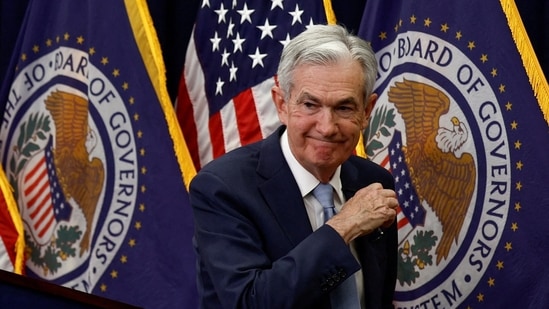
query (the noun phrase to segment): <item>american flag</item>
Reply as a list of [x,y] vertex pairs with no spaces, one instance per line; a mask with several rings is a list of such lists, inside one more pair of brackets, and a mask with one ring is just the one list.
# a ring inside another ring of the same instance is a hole
[[25,208],[24,213],[25,221],[29,224],[38,243],[44,243],[48,241],[54,230],[56,223],[63,220],[68,221],[71,215],[72,207],[66,200],[55,172],[52,149],[52,139],[51,136],[44,150],[33,158],[24,173],[22,186],[24,203]]
[[397,226],[401,235],[406,235],[417,226],[425,223],[426,212],[417,195],[417,193],[412,183],[402,150],[402,137],[400,132],[396,129],[388,148],[389,153],[387,159],[380,165],[389,164],[389,168],[395,180],[395,190],[397,194],[400,206],[397,211]]
[[176,106],[177,116],[194,163],[197,170],[213,159],[235,148],[263,138],[280,125],[275,107],[271,100],[270,90],[273,85],[281,51],[287,42],[312,24],[325,24],[327,20],[322,0],[310,1],[282,0],[203,0],[195,24],[187,50],[184,68],[179,88]]
[[0,166],[0,269],[3,270],[20,274],[24,274],[25,248],[25,244],[22,220],[13,193],[12,188],[2,166]]

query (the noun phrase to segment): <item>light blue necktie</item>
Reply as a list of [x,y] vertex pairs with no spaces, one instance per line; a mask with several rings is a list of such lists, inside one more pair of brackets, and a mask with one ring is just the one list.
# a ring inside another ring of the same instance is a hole
[[[360,308],[360,304],[358,298],[356,284],[354,274],[352,276],[346,279],[343,283],[330,293],[332,308],[337,309],[351,309]],[[324,214],[324,220],[325,222],[335,215],[335,208],[333,198],[333,187],[329,184],[320,183],[313,191],[314,197],[319,201],[323,208]]]

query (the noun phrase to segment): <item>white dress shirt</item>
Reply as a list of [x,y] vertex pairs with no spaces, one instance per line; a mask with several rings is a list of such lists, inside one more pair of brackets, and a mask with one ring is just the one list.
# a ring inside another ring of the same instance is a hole
[[[310,223],[312,227],[313,231],[317,229],[324,224],[324,214],[322,205],[316,199],[312,193],[315,187],[319,184],[319,180],[303,167],[297,160],[291,151],[289,145],[287,131],[285,131],[281,137],[280,142],[283,154],[297,183],[303,199]],[[336,210],[336,214],[339,213],[345,201],[345,198],[342,192],[342,188],[340,176],[341,167],[338,167],[329,182],[334,189],[334,205]],[[364,298],[362,278],[362,271],[358,270],[354,275],[357,285],[358,292],[362,308],[364,308]],[[351,251],[358,262],[357,253],[353,243],[350,244]]]

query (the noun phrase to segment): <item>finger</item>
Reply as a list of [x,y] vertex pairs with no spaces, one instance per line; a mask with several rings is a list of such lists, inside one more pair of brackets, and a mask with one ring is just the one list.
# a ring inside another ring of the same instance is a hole
[[398,199],[396,198],[388,198],[387,203],[388,207],[392,209],[396,209],[399,205]]
[[388,228],[394,223],[395,219],[393,218],[391,219],[390,219],[384,222],[382,225],[383,228]]
[[362,190],[370,192],[374,191],[383,190],[383,186],[379,183],[375,182],[377,183],[373,183],[367,186],[360,190],[362,191]]
[[383,189],[381,192],[382,195],[386,197],[395,197],[397,196],[395,191],[390,189]]
[[388,219],[384,221],[385,222],[381,225],[385,228],[386,228],[390,227],[395,220],[396,218],[396,212],[394,209],[388,208],[387,207],[386,217],[387,215]]
[[373,183],[357,191],[354,196],[357,198],[367,198],[374,199],[377,195],[378,197],[383,190],[384,190],[381,184],[379,183]]

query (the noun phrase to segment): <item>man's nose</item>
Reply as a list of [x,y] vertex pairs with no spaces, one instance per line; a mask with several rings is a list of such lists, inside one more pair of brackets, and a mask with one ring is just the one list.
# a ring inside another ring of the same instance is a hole
[[321,111],[318,116],[317,123],[317,130],[324,136],[328,136],[332,135],[337,132],[337,122],[338,118],[335,112],[331,108],[323,107]]

